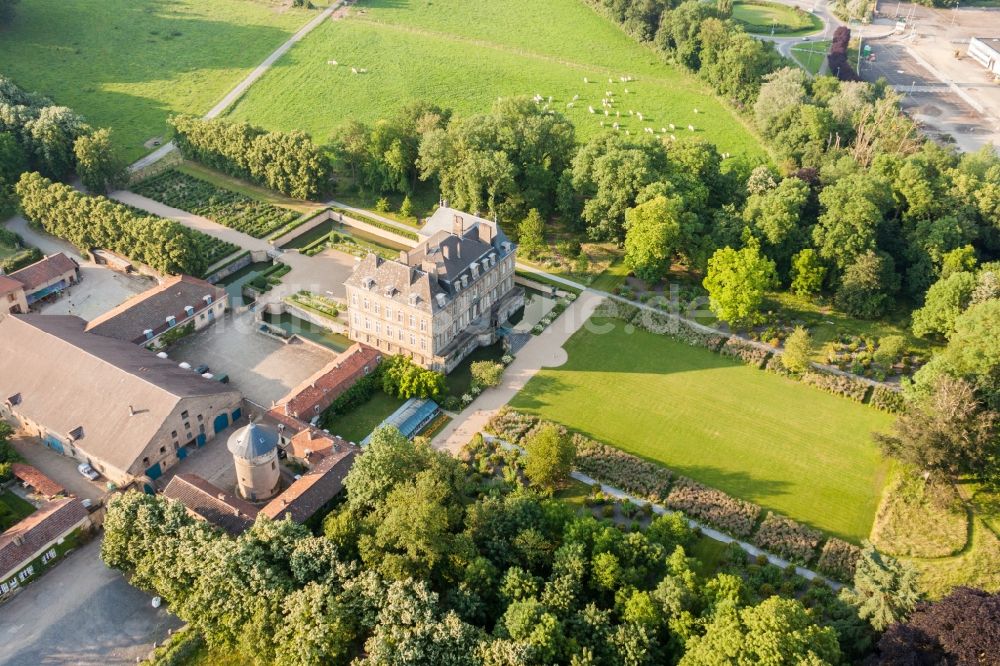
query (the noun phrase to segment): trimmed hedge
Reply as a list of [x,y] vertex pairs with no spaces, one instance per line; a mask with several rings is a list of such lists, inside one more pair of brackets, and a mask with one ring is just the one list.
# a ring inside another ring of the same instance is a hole
[[830,538],[823,547],[818,563],[818,568],[821,572],[848,583],[853,581],[857,562],[861,555],[861,549],[857,546],[836,538]]
[[875,386],[868,404],[872,406],[887,412],[896,413],[903,411],[905,407],[905,401],[902,393],[885,386]]
[[681,511],[690,516],[703,521],[735,536],[744,537],[751,533],[762,510],[760,506],[734,498],[719,490],[708,487],[685,477],[678,477],[665,502],[669,508]]
[[724,343],[719,351],[723,355],[736,358],[748,365],[758,368],[763,368],[766,364],[771,356],[771,352],[762,348],[755,344],[745,341],[733,335]]
[[860,402],[864,402],[870,388],[870,385],[857,379],[845,376],[828,374],[817,372],[805,372],[800,379],[805,383],[821,388],[835,394]]
[[822,541],[823,535],[820,531],[805,526],[791,519],[769,511],[767,516],[753,538],[753,542],[760,547],[773,552],[791,561],[803,564],[809,564],[815,557],[817,548]]
[[575,465],[581,472],[640,497],[658,503],[665,501],[668,495],[672,476],[670,470],[658,465],[648,462],[577,433],[572,436],[576,451]]

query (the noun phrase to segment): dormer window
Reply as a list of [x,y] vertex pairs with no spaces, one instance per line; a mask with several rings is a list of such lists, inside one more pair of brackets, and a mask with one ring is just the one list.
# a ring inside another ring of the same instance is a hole
[[153,337],[154,331],[151,329],[145,329],[143,333],[146,340],[151,340]]
[[213,301],[213,299],[212,295],[204,295],[203,300],[206,304],[207,305],[211,305]]
[[466,288],[468,285],[468,275],[463,275],[461,279],[462,288]]
[[168,328],[174,327],[176,324],[176,318],[173,316],[168,316],[164,319],[166,319],[166,323]]
[[388,286],[385,290],[385,296],[390,298],[395,295],[396,291],[397,291],[395,287],[393,286]]
[[190,306],[185,306],[184,310],[188,317],[192,317],[194,315],[195,311],[194,307],[189,305]]
[[363,286],[367,289],[372,289],[375,285],[375,280],[370,277],[366,277],[363,281]]
[[413,306],[417,305],[419,297],[417,294],[410,294],[409,299],[409,303],[412,307]]

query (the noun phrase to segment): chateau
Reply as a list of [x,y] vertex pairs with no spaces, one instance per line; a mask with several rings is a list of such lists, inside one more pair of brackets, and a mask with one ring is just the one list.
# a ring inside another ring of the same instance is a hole
[[524,291],[514,286],[515,246],[494,222],[442,206],[427,221],[420,233],[424,239],[412,249],[401,251],[398,259],[385,259],[371,253],[361,260],[346,283],[350,320],[349,334],[352,339],[392,354],[406,354],[423,367],[449,372],[476,347],[496,342],[499,327],[524,303]]

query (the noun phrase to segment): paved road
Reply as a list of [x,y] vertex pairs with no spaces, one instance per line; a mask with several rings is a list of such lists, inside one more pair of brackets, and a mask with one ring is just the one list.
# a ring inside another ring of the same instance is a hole
[[[296,43],[301,40],[331,15],[342,3],[338,1],[333,3],[294,34],[273,52],[205,114],[203,118],[210,119],[218,117],[232,105],[255,82],[282,56]],[[161,146],[151,153],[135,162],[128,168],[132,171],[136,171],[149,166],[155,163],[175,149],[175,144],[171,141]]]
[[0,666],[98,665],[103,666],[134,664],[138,657],[146,657],[154,642],[162,642],[168,635],[168,629],[178,629],[183,623],[163,609],[152,609],[149,595],[129,585],[118,572],[107,568],[99,559],[99,540],[94,540],[75,552],[0,608]]

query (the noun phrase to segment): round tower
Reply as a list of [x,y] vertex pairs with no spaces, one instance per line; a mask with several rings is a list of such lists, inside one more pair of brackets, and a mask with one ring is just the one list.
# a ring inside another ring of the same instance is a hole
[[280,471],[277,457],[278,435],[275,431],[254,421],[232,433],[226,446],[233,455],[239,492],[244,498],[253,501],[268,500],[277,494],[280,486]]

